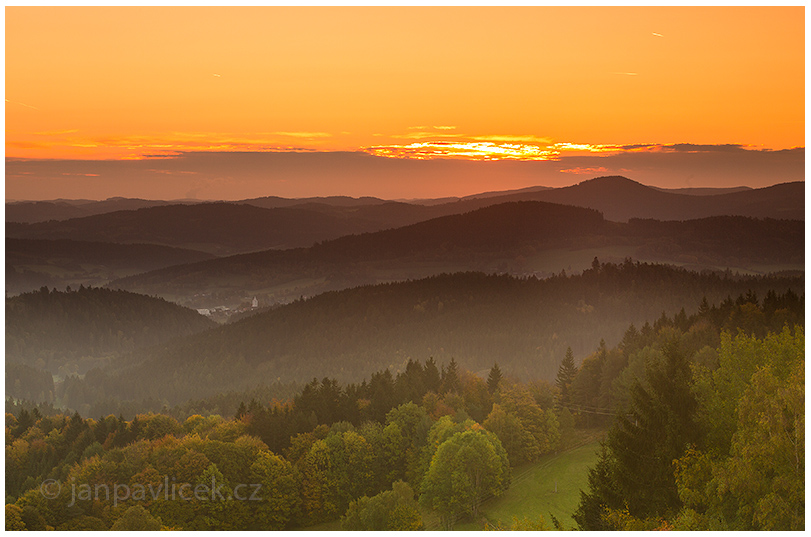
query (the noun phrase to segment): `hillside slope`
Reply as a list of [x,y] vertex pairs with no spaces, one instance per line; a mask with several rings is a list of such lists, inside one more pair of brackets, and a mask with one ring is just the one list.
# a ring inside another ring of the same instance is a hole
[[5,288],[7,293],[15,294],[35,290],[45,286],[61,288],[68,286],[91,285],[96,286],[103,285],[114,279],[170,266],[197,262],[212,259],[216,256],[202,252],[159,245],[141,244],[123,244],[62,240],[13,239],[6,238],[6,273]]
[[[634,220],[626,224],[606,221],[594,210],[541,202],[515,202],[491,206],[464,214],[447,216],[396,229],[339,238],[304,249],[258,252],[163,269],[114,281],[109,286],[149,294],[155,294],[198,307],[215,306],[217,301],[238,302],[258,294],[265,297],[268,303],[286,302],[301,296],[366,284],[397,280],[422,278],[439,273],[471,270],[527,274],[546,257],[564,257],[574,250],[589,260],[609,248],[620,261],[626,257],[710,268],[791,265],[802,266],[804,251],[804,224],[799,221],[758,220],[741,217],[717,217],[685,222],[658,222]],[[557,273],[568,265],[550,262],[551,272]]]
[[602,337],[610,345],[616,344],[629,324],[656,320],[664,311],[671,315],[684,306],[695,311],[704,296],[713,303],[751,291],[763,296],[767,290],[803,289],[802,279],[772,278],[736,278],[697,273],[671,267],[627,262],[621,265],[603,264],[576,276],[559,276],[546,280],[526,279],[470,273],[442,275],[422,280],[356,288],[329,293],[281,307],[214,329],[159,350],[136,354],[119,364],[119,372],[95,373],[92,379],[98,389],[136,400],[149,397],[174,403],[229,389],[244,390],[261,381],[306,381],[327,376],[351,382],[370,370],[401,367],[409,358],[422,360],[434,356],[442,364],[454,357],[464,369],[486,371],[496,360],[506,374],[527,378],[554,379],[560,361],[569,345],[579,357],[596,349]]
[[655,189],[619,175],[592,179],[573,186],[491,198],[487,200],[493,203],[523,200],[545,201],[595,209],[603,213],[607,220],[622,222],[635,218],[666,220],[686,220],[725,215],[798,220],[804,220],[804,182],[783,183],[764,188],[704,196],[699,196]]
[[[313,222],[303,221],[303,228],[297,228],[290,214],[264,224],[293,226],[276,231],[276,236],[269,242],[243,244],[238,236],[233,246],[219,240],[214,240],[221,248],[232,252],[281,247],[304,246],[348,233],[368,232],[403,226],[442,216],[467,212],[495,204],[517,201],[543,201],[596,209],[610,221],[626,221],[632,218],[653,218],[661,220],[683,220],[725,215],[804,220],[804,182],[778,184],[767,188],[703,189],[668,190],[644,185],[621,176],[596,178],[563,188],[534,187],[502,192],[488,192],[460,198],[441,200],[416,200],[407,203],[368,197],[356,198],[341,196],[292,199],[270,196],[227,203],[255,208],[299,210],[321,214]],[[46,202],[18,202],[6,204],[6,222],[41,222],[41,226],[27,227],[17,224],[7,227],[7,234],[17,237],[38,238],[63,238],[120,242],[154,242],[173,245],[187,245],[188,240],[163,236],[157,239],[154,232],[138,218],[147,215],[161,222],[176,224],[178,219],[195,218],[202,212],[210,214],[201,218],[202,229],[216,221],[237,233],[250,236],[257,231],[252,226],[263,223],[254,211],[246,220],[222,220],[230,215],[214,212],[210,204],[187,199],[179,202],[117,198],[102,201],[75,203],[65,200]],[[103,237],[86,225],[87,221],[75,222],[68,219],[151,207],[175,207],[169,211],[179,213],[173,218],[164,211],[141,213],[136,217],[119,216],[90,221],[109,227]],[[334,219],[332,227],[309,227],[316,223],[325,224],[324,215]],[[183,205],[200,205],[208,208],[192,210],[183,209]],[[182,226],[177,231],[189,234]]]
[[[85,200],[22,201],[6,203],[6,222],[28,223],[45,222],[51,220],[64,220],[108,213],[123,210],[132,210],[157,206],[174,205],[182,202],[176,201],[149,200],[134,198],[115,197],[99,201]],[[182,203],[196,203],[198,202],[189,200]]]
[[212,327],[214,323],[194,311],[160,299],[121,291],[84,287],[70,292],[41,290],[6,299],[5,363],[16,362],[48,371],[53,374],[83,373],[89,369],[105,363],[114,356],[150,346],[164,343],[174,338],[197,333]]
[[317,241],[368,230],[368,226],[361,221],[336,217],[316,211],[286,208],[265,209],[253,206],[228,203],[205,203],[192,205],[165,205],[129,211],[121,211],[67,220],[29,224],[6,223],[6,236],[15,238],[47,239],[63,239],[123,243],[150,243],[194,249],[220,255],[273,248],[287,248],[308,246]]

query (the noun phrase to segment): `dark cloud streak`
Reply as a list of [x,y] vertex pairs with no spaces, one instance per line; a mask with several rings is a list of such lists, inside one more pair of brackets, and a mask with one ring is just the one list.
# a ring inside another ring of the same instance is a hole
[[599,175],[623,175],[641,183],[665,188],[750,186],[761,187],[783,182],[804,180],[805,152],[803,148],[780,150],[753,150],[739,145],[625,145],[626,150],[617,154],[565,155],[554,161],[474,161],[445,159],[418,160],[377,157],[361,152],[181,152],[172,157],[137,160],[58,160],[6,159],[6,199],[104,198],[116,196],[167,199],[185,198],[192,194],[203,199],[240,199],[272,195],[291,197],[327,195],[375,196],[389,198],[460,196],[487,191],[537,186],[567,186],[590,177],[570,171],[581,169],[600,170]]

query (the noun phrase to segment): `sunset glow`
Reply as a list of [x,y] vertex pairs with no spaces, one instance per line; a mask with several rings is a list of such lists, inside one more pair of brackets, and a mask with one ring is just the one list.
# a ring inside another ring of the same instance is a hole
[[[488,141],[431,141],[427,142],[418,142],[406,145],[375,146],[363,149],[373,155],[382,157],[424,159],[443,158],[458,158],[474,160],[556,160],[564,152],[595,153],[619,151],[623,148],[616,146],[604,146],[584,144],[560,143],[527,144],[503,142],[499,143]],[[494,137],[483,137],[484,138],[521,141],[521,137]]]
[[[555,161],[572,156],[616,155],[633,152],[661,152],[678,144],[743,147],[777,151],[804,146],[804,7],[516,7],[512,8],[276,7],[6,7],[6,158],[42,160],[133,160],[174,158],[188,152],[360,152],[379,157],[416,160]],[[564,180],[575,169],[614,169],[618,167],[566,164],[544,183]],[[6,183],[8,197],[24,196],[23,183]]]

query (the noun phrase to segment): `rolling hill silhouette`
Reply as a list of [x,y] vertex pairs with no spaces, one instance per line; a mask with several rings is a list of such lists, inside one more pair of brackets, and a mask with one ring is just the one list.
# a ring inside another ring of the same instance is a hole
[[[804,182],[785,183],[764,188],[752,189],[745,187],[725,188],[669,189],[646,186],[621,176],[597,177],[563,188],[535,187],[499,192],[487,192],[464,197],[432,200],[392,201],[369,197],[355,198],[344,196],[319,197],[292,199],[272,196],[228,202],[270,209],[285,208],[305,209],[367,222],[364,231],[373,231],[406,225],[441,216],[461,213],[487,206],[512,201],[544,201],[597,209],[609,220],[626,221],[632,218],[655,218],[661,220],[682,220],[725,215],[734,215],[764,218],[804,219]],[[46,202],[15,202],[6,204],[6,222],[29,223],[74,218],[147,207],[202,203],[195,200],[173,201],[156,201],[120,198],[96,202],[61,200]]]
[[579,275],[560,275],[547,280],[525,279],[476,273],[445,274],[425,279],[356,288],[323,294],[274,309],[129,358],[94,378],[106,391],[127,399],[155,398],[173,403],[230,389],[245,390],[265,380],[306,381],[317,375],[357,382],[371,370],[403,367],[407,360],[434,357],[442,364],[455,357],[461,366],[472,371],[486,371],[496,360],[510,375],[553,380],[566,347],[570,345],[578,356],[593,352],[602,337],[610,346],[618,342],[631,322],[640,327],[646,320],[659,318],[664,310],[671,316],[686,304],[688,311],[695,311],[704,296],[713,304],[751,290],[761,296],[769,289],[803,288],[802,278],[737,278],[627,261],[619,265],[602,264]]
[[6,222],[33,223],[54,220],[64,220],[108,213],[123,210],[133,210],[150,207],[169,205],[199,203],[193,200],[173,201],[149,200],[134,198],[113,197],[102,201],[82,200],[25,201],[6,203]]
[[114,281],[109,286],[144,293],[178,297],[203,294],[215,290],[220,293],[269,293],[277,301],[286,301],[299,296],[376,282],[426,277],[436,273],[469,270],[521,272],[522,259],[542,257],[552,252],[615,247],[631,257],[720,268],[758,264],[802,264],[804,252],[804,225],[801,221],[758,220],[745,217],[717,217],[685,222],[667,222],[635,220],[625,224],[607,221],[595,210],[542,202],[511,202],[487,207],[459,215],[446,216],[395,229],[342,237],[306,248],[282,251],[274,250],[239,255],[158,270]]
[[121,211],[61,221],[53,221],[30,224],[6,223],[6,236],[16,238],[63,239],[123,243],[149,243],[188,248],[218,254],[225,254],[274,248],[290,248],[310,245],[317,241],[368,230],[371,225],[359,219],[343,218],[316,211],[291,208],[266,209],[252,206],[218,202],[189,205],[165,205],[126,211]]
[[216,324],[196,312],[158,298],[108,289],[81,287],[70,292],[41,290],[6,299],[5,357],[7,362],[16,362],[44,369],[56,374],[70,362],[81,375],[90,367],[108,362],[111,355],[130,352],[138,348],[165,343],[173,339],[207,330]]
[[711,195],[692,195],[656,189],[621,176],[598,177],[569,187],[486,198],[491,203],[524,200],[545,201],[595,209],[603,213],[606,219],[614,221],[627,221],[632,218],[651,218],[659,220],[686,220],[726,215],[799,220],[804,220],[804,182],[778,184],[770,187]]
[[6,275],[5,288],[7,293],[17,293],[29,291],[45,286],[63,288],[69,285],[76,287],[80,285],[104,285],[112,279],[175,265],[186,264],[211,259],[216,256],[202,252],[151,244],[121,244],[64,240],[8,239],[6,241]]

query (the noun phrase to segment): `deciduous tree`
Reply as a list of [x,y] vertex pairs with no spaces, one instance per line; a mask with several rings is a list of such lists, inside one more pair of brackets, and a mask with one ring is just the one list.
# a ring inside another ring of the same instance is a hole
[[421,503],[437,511],[446,528],[451,528],[457,515],[466,512],[476,517],[481,501],[488,495],[500,495],[510,484],[510,470],[506,452],[497,437],[479,427],[456,434],[440,446],[432,460],[427,474],[422,483]]

